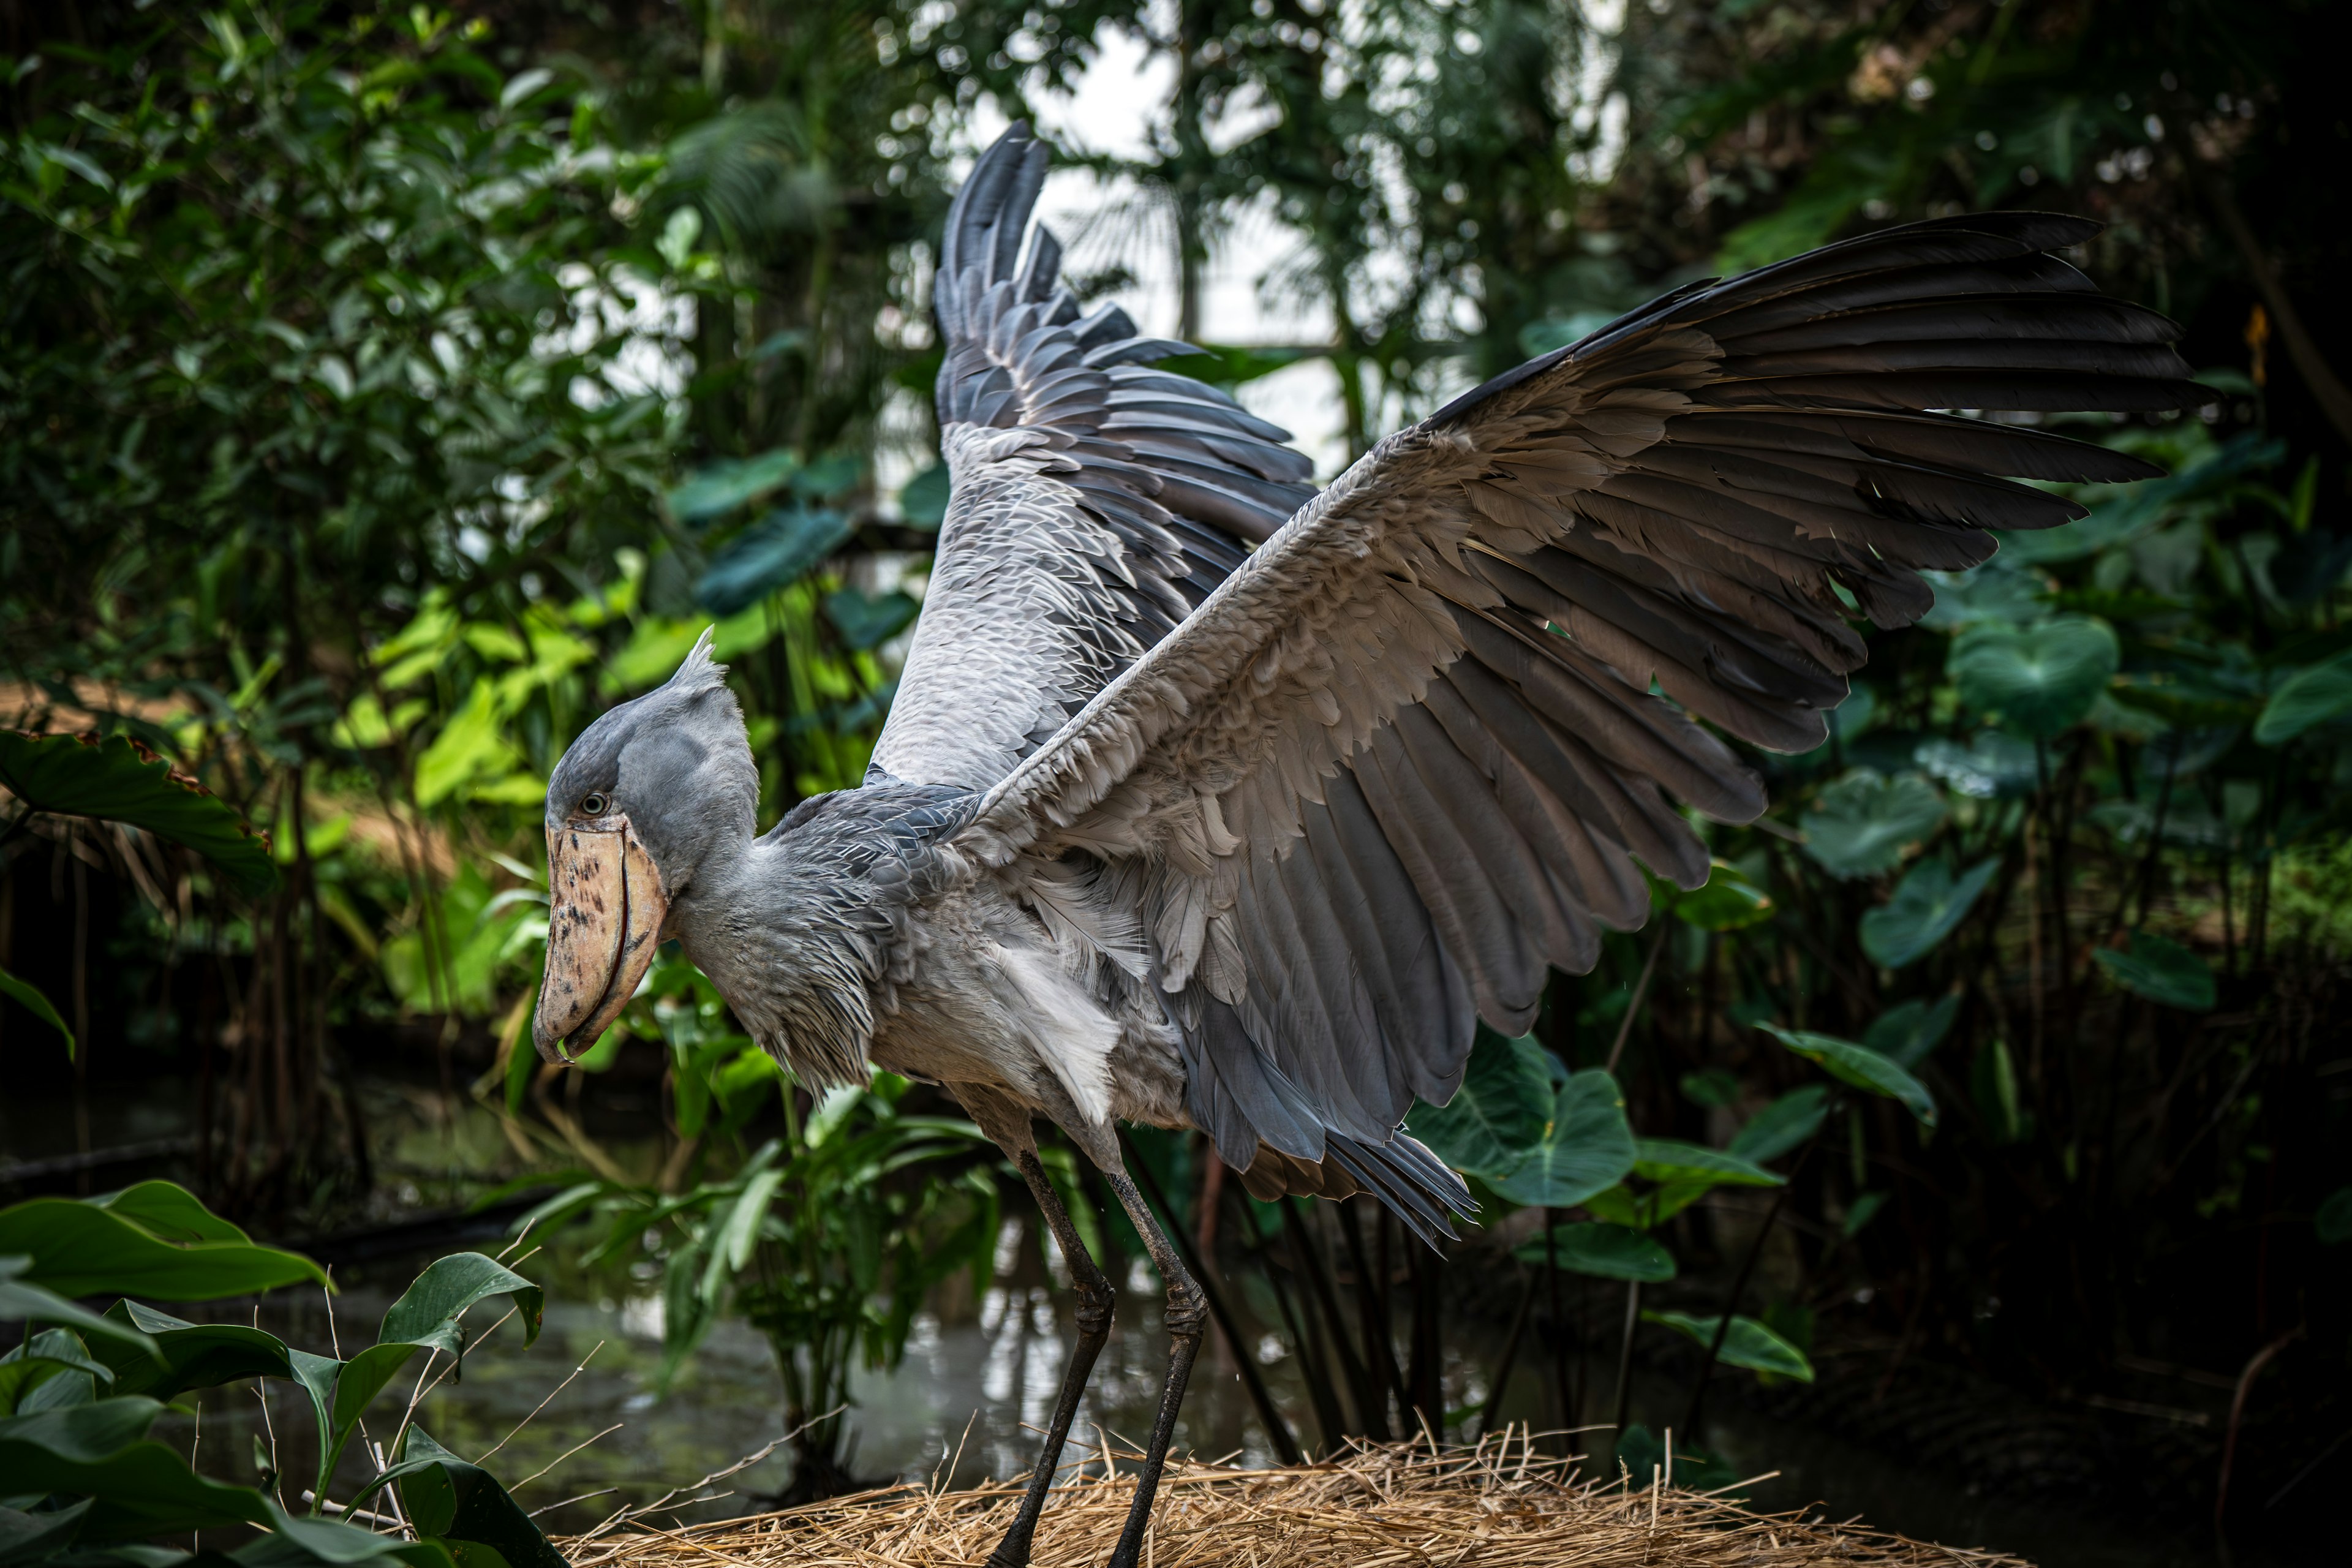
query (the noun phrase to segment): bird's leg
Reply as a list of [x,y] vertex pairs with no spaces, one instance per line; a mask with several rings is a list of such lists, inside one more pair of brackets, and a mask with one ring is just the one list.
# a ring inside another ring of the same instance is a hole
[[1202,1342],[1207,1314],[1205,1297],[1124,1169],[1106,1169],[1105,1175],[1146,1245],[1168,1290],[1167,1324],[1171,1342],[1171,1361],[1160,1403],[1127,1521],[1107,1568],[1134,1568],[1139,1561],[1150,1517],[1189,1375]]
[[1045,1171],[1034,1146],[1017,1151],[1013,1157],[1062,1252],[1076,1288],[1078,1340],[1065,1373],[1046,1436],[1013,1524],[988,1559],[988,1568],[1026,1568],[1037,1523],[1057,1472],[1059,1458],[1093,1365],[1108,1337],[1115,1297],[1112,1286],[1094,1262]]

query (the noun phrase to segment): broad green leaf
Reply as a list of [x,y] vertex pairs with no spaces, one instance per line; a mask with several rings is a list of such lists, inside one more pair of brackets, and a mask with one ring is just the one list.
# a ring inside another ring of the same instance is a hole
[[[1805,1354],[1759,1320],[1735,1314],[1718,1355],[1723,1363],[1770,1375],[1809,1383],[1813,1381],[1814,1372]],[[1719,1316],[1698,1317],[1680,1312],[1644,1310],[1643,1320],[1673,1328],[1703,1347],[1712,1345],[1721,1320]]]
[[236,1226],[208,1210],[194,1194],[170,1181],[150,1180],[88,1201],[138,1225],[161,1239],[178,1244],[211,1242],[248,1243],[249,1237]]
[[1849,879],[1884,873],[1898,865],[1907,849],[1933,835],[1945,820],[1947,807],[1929,781],[1913,773],[1885,778],[1872,771],[1857,769],[1825,787],[1801,821],[1807,854],[1835,876]]
[[1721,861],[1714,861],[1707,882],[1696,889],[1685,892],[1654,879],[1652,883],[1654,898],[1662,890],[1671,893],[1668,908],[1675,918],[1704,931],[1726,931],[1745,929],[1772,918],[1775,911],[1771,897],[1749,880],[1738,868]]
[[2352,717],[2352,652],[2347,652],[2301,670],[2284,682],[2270,697],[2255,724],[2252,736],[2260,745],[2279,746],[2317,726]]
[[844,645],[857,651],[870,650],[898,634],[913,621],[919,607],[913,596],[896,591],[871,597],[853,589],[844,588],[827,595],[824,602],[827,616],[840,632]]
[[1408,1120],[1408,1131],[1455,1170],[1492,1176],[1510,1172],[1543,1137],[1556,1100],[1549,1078],[1533,1041],[1514,1041],[1480,1027],[1460,1088],[1444,1107],[1416,1102]]
[[416,761],[415,790],[416,803],[423,807],[436,805],[454,795],[475,779],[511,774],[523,762],[522,752],[506,734],[494,681],[478,678],[461,707],[447,721]]
[[[1676,1271],[1674,1259],[1664,1247],[1642,1230],[1608,1223],[1579,1223],[1553,1227],[1549,1259],[1562,1270],[1599,1278],[1654,1282],[1674,1279]],[[1547,1242],[1539,1237],[1516,1249],[1518,1260],[1540,1268],[1548,1264]]]
[[801,466],[799,457],[790,449],[779,448],[745,459],[725,459],[704,466],[665,494],[664,500],[672,517],[686,524],[703,524],[779,489],[791,480]]
[[802,577],[850,537],[856,521],[842,511],[795,505],[771,511],[717,552],[695,589],[696,603],[713,614],[731,616]]
[[15,1568],[18,1564],[35,1563],[58,1554],[72,1542],[84,1517],[94,1505],[93,1500],[86,1499],[67,1508],[37,1513],[0,1506],[0,1568]]
[[5,968],[0,968],[0,994],[14,1000],[64,1037],[69,1060],[79,1047],[76,1037],[44,994],[37,987],[8,972]]
[[1931,1127],[1937,1124],[1937,1110],[1932,1095],[1895,1060],[1868,1047],[1814,1033],[1789,1030],[1767,1024],[1758,1026],[1793,1052],[1819,1064],[1834,1078],[1872,1093],[1900,1100],[1921,1122]]
[[2195,1012],[2210,1011],[2217,1003],[2216,983],[2210,966],[2191,950],[2171,940],[2143,931],[2133,931],[2126,951],[2100,948],[2094,952],[2095,960],[2124,988],[2160,1005]]
[[732,1205],[717,1225],[702,1284],[702,1294],[707,1302],[716,1305],[728,1279],[747,1266],[772,1197],[786,1173],[778,1168],[757,1172],[746,1181]]
[[1538,1142],[1511,1171],[1490,1183],[1498,1194],[1524,1205],[1571,1206],[1618,1184],[1633,1166],[1634,1147],[1620,1089],[1606,1070],[1595,1068],[1572,1074],[1556,1093],[1551,1117]]
[[422,1534],[445,1542],[462,1568],[477,1568],[481,1560],[469,1547],[488,1547],[509,1568],[566,1568],[566,1560],[494,1477],[443,1447],[419,1426],[412,1426],[404,1439],[397,1484],[404,1510]]
[[901,519],[908,527],[934,531],[943,524],[950,498],[950,477],[944,463],[934,463],[908,481],[898,496]]
[[[114,1393],[112,1369],[91,1358],[82,1339],[65,1328],[47,1328],[29,1332],[23,1342],[0,1357],[0,1416],[94,1402],[102,1392]],[[71,1394],[61,1388],[34,1398],[35,1392],[64,1373],[71,1376]]]
[[2352,1185],[2338,1188],[2323,1202],[2315,1215],[2315,1231],[2316,1239],[2324,1245],[2339,1245],[2352,1238]]
[[210,860],[236,889],[255,897],[275,889],[278,877],[265,838],[254,835],[236,810],[200,784],[177,774],[157,755],[121,735],[97,742],[64,735],[38,736],[0,729],[0,784],[31,810],[120,821],[184,845]]
[[1980,800],[2030,795],[2039,784],[2040,768],[2032,743],[1998,730],[1985,730],[1966,745],[1941,736],[1919,742],[1913,755],[1916,766],[1959,795]]
[[1940,631],[1955,631],[1980,620],[2020,622],[2035,618],[2047,611],[2044,598],[2052,585],[2037,573],[2024,568],[2006,549],[1999,557],[1976,568],[1953,574],[1931,570],[1920,574],[1933,590],[1936,603],[1921,618],[1921,624]]
[[1864,951],[1874,962],[1889,968],[1903,968],[1929,953],[1957,928],[2000,868],[1998,858],[1987,859],[1956,879],[1941,857],[1921,861],[1906,875],[1885,904],[1864,912],[1858,922],[1858,935]]
[[2084,719],[2120,666],[2120,648],[2114,631],[2103,622],[2078,616],[2062,616],[2032,626],[1993,620],[1973,623],[1957,636],[1947,665],[1964,709],[1999,717],[2009,726],[2032,738],[2054,736]]
[[1633,1173],[1662,1185],[1750,1185],[1776,1186],[1785,1184],[1787,1179],[1736,1154],[1678,1140],[1646,1139],[1637,1142]]
[[1896,1005],[1872,1022],[1861,1043],[1895,1060],[1907,1069],[1916,1067],[1948,1034],[1959,1011],[1960,998],[1958,993],[1948,993],[1932,1002],[1917,998]]
[[292,1374],[311,1396],[320,1437],[319,1477],[331,1477],[354,1426],[370,1404],[419,1350],[436,1351],[461,1358],[466,1340],[458,1320],[473,1306],[493,1296],[509,1295],[522,1321],[526,1345],[536,1342],[545,1305],[543,1289],[482,1254],[469,1252],[446,1256],[432,1263],[387,1310],[379,1328],[377,1342],[342,1363],[290,1349],[288,1357]]
[[22,1321],[41,1322],[72,1328],[89,1337],[127,1348],[132,1353],[150,1358],[159,1353],[156,1346],[135,1329],[112,1321],[79,1305],[76,1301],[22,1278],[33,1264],[29,1257],[0,1255],[0,1322]]
[[0,1211],[0,1256],[24,1254],[34,1259],[21,1278],[67,1296],[135,1295],[170,1300],[195,1300],[251,1294],[297,1282],[326,1283],[325,1273],[307,1258],[239,1240],[173,1244],[105,1205],[107,1199],[85,1201],[41,1197]]
[[1874,1191],[1860,1194],[1849,1207],[1842,1226],[1842,1234],[1850,1238],[1859,1234],[1881,1210],[1888,1196],[1885,1191]]
[[1728,1153],[1759,1165],[1791,1151],[1811,1137],[1821,1125],[1826,1114],[1829,1091],[1825,1086],[1811,1083],[1777,1098],[1743,1126],[1728,1144]]
[[108,1309],[109,1321],[142,1333],[156,1348],[157,1355],[142,1354],[137,1347],[116,1343],[100,1346],[96,1353],[115,1371],[117,1394],[142,1394],[168,1401],[186,1391],[264,1376],[294,1379],[287,1345],[268,1331],[235,1323],[194,1324],[127,1299]]
[[164,1405],[144,1396],[125,1396],[0,1421],[0,1482],[20,1495],[56,1493],[96,1499],[77,1539],[83,1546],[191,1530],[271,1522],[270,1510],[260,1492],[197,1477],[181,1454],[145,1436]]

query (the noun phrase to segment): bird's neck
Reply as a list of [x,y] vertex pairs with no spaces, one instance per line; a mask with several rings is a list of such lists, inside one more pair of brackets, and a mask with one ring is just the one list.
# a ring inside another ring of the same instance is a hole
[[672,928],[688,958],[708,975],[756,1040],[813,1087],[865,1080],[881,955],[870,924],[844,901],[852,895],[837,868],[827,868],[797,836],[781,832],[755,839],[746,832],[712,844],[674,907]]

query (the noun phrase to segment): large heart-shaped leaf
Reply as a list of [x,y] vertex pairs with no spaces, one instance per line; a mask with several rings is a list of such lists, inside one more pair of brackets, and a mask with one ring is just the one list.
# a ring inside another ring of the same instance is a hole
[[1935,1126],[1937,1111],[1932,1095],[1895,1060],[1863,1045],[1810,1032],[1788,1030],[1766,1023],[1758,1026],[1793,1052],[1819,1064],[1835,1079],[1874,1094],[1901,1100],[1925,1125]]
[[2255,724],[2252,736],[2261,744],[2277,747],[2317,726],[2352,717],[2352,651],[2296,672],[2272,693]]
[[1956,879],[1942,858],[1924,860],[1906,874],[1886,904],[1865,912],[1858,923],[1858,934],[1864,952],[1877,963],[1892,968],[1906,967],[1932,951],[1956,929],[1998,870],[1998,859],[1988,859]]
[[1727,1152],[1749,1163],[1759,1165],[1793,1150],[1813,1135],[1825,1119],[1829,1089],[1819,1084],[1808,1084],[1778,1098],[1741,1127],[1729,1144]]
[[1406,1129],[1455,1170],[1484,1175],[1499,1175],[1513,1170],[1543,1138],[1556,1099],[1540,1049],[1531,1039],[1509,1040],[1482,1026],[1478,1031],[1460,1089],[1443,1108],[1416,1101]]
[[1985,730],[1967,744],[1941,736],[1919,742],[1913,755],[1917,766],[1961,795],[1982,799],[2029,795],[2038,784],[2041,766],[2032,742],[1998,730]]
[[[0,1255],[26,1255],[33,1259],[21,1278],[66,1296],[136,1295],[169,1300],[197,1300],[257,1293],[284,1285],[306,1281],[325,1284],[326,1275],[316,1264],[299,1255],[254,1245],[228,1226],[235,1238],[176,1244],[107,1205],[125,1194],[85,1201],[41,1197],[0,1211]],[[152,1195],[133,1203],[132,1214],[158,1201]]]
[[1570,1207],[1617,1184],[1633,1167],[1634,1147],[1620,1089],[1607,1071],[1595,1068],[1572,1074],[1556,1094],[1551,1116],[1538,1141],[1512,1170],[1491,1182],[1497,1194],[1522,1205]]
[[1958,1015],[1961,998],[1952,992],[1932,1001],[1916,998],[1895,1005],[1875,1019],[1865,1032],[1863,1044],[1894,1059],[1907,1069],[1916,1067],[1948,1034]]
[[1543,1237],[1523,1244],[1515,1254],[1520,1261],[1538,1268],[1552,1266],[1566,1271],[1592,1277],[1654,1283],[1673,1279],[1676,1271],[1672,1254],[1645,1232],[1619,1225],[1592,1222],[1553,1226],[1549,1249]]
[[99,740],[63,735],[42,736],[0,729],[0,782],[23,805],[37,811],[120,821],[184,845],[207,858],[237,889],[254,896],[276,887],[278,875],[266,838],[252,833],[237,812],[198,783],[179,774],[153,752],[121,735]]
[[2197,1012],[2210,1011],[2217,1003],[2216,982],[2210,966],[2193,952],[2174,941],[2142,931],[2130,932],[2126,950],[2099,949],[2095,953],[2095,960],[2117,983],[2137,994],[2164,1005]]
[[1913,773],[1886,777],[1867,770],[1855,770],[1824,788],[1801,821],[1807,853],[1837,878],[1853,879],[1879,874],[1895,868],[1907,847],[1927,838],[1943,824],[1948,807],[1929,781]]
[[2000,717],[2007,725],[2029,736],[2050,737],[2084,720],[2119,668],[2120,648],[2114,631],[2102,621],[2069,615],[2028,626],[1993,620],[1973,623],[1956,637],[1948,667],[1965,709]]
[[856,525],[853,518],[837,510],[797,505],[772,510],[734,538],[714,556],[695,590],[698,605],[716,615],[728,616],[746,608],[797,580],[848,539]]
[[664,499],[672,517],[681,522],[697,525],[706,523],[783,486],[802,467],[795,452],[782,447],[745,459],[721,459],[696,470],[676,488],[666,492]]
[[[1759,1321],[1744,1316],[1734,1316],[1717,1356],[1723,1363],[1810,1384],[1814,1378],[1813,1369],[1804,1353]],[[1721,1320],[1719,1316],[1697,1317],[1677,1311],[1643,1310],[1642,1319],[1673,1328],[1704,1347],[1713,1345]]]

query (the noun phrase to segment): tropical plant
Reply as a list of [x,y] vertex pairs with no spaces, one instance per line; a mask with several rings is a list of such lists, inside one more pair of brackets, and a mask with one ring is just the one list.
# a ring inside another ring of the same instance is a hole
[[[454,1373],[470,1337],[463,1318],[481,1301],[507,1297],[529,1342],[538,1334],[543,1295],[531,1282],[481,1254],[454,1254],[431,1264],[386,1311],[374,1342],[346,1359],[300,1350],[254,1326],[191,1322],[125,1296],[100,1315],[72,1299],[129,1291],[183,1302],[251,1295],[304,1281],[327,1288],[327,1276],[305,1257],[257,1246],[182,1188],[154,1181],[91,1200],[38,1199],[0,1210],[0,1319],[24,1324],[23,1341],[0,1359],[0,1545],[12,1563],[133,1562],[163,1568],[198,1557],[153,1539],[224,1529],[261,1532],[226,1554],[240,1563],[362,1564],[396,1562],[415,1568],[494,1561],[526,1568],[561,1568],[562,1557],[491,1476],[439,1447],[415,1421],[414,1398],[366,1482],[341,1504],[328,1500],[341,1459],[367,1409],[421,1350]],[[149,1432],[168,1407],[189,1393],[266,1378],[287,1382],[309,1398],[320,1438],[305,1512],[289,1510],[269,1455],[259,1486],[210,1479]],[[349,1521],[356,1509],[387,1486],[395,1489],[411,1534],[373,1533]]]
[[[525,1178],[517,1187],[558,1184],[560,1189],[514,1221],[518,1233],[549,1235],[568,1225],[602,1233],[582,1258],[587,1267],[658,1266],[662,1285],[664,1352],[659,1379],[666,1386],[723,1313],[732,1310],[766,1335],[775,1355],[796,1466],[787,1495],[806,1500],[855,1489],[849,1459],[851,1373],[898,1364],[917,1315],[936,1286],[969,1268],[976,1289],[989,1279],[999,1228],[993,1148],[970,1122],[901,1110],[910,1085],[887,1074],[809,1099],[777,1061],[732,1027],[713,985],[682,959],[661,959],[627,1014],[629,1026],[660,1041],[670,1057],[674,1119],[683,1157],[662,1183],[635,1183],[583,1171]],[[756,1116],[781,1110],[782,1133],[747,1150],[742,1132]]]

